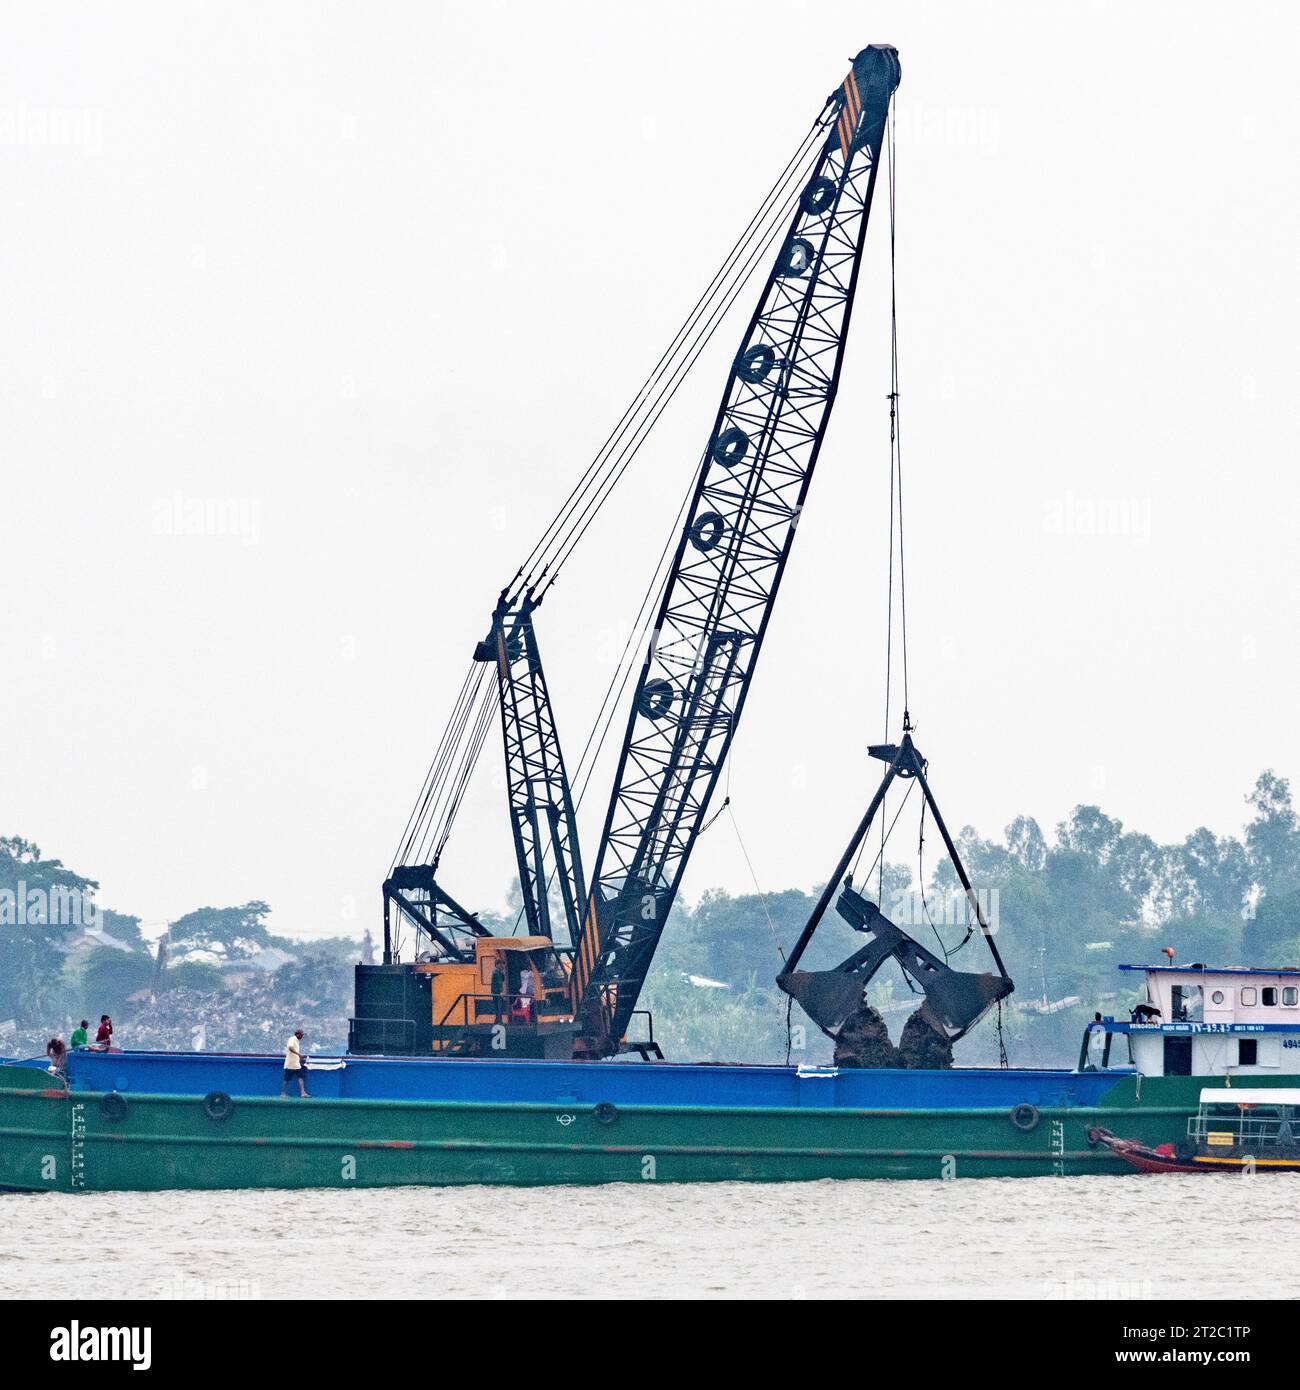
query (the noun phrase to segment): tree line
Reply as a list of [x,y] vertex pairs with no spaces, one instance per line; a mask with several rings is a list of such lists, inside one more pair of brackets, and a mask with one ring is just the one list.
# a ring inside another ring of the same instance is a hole
[[[956,838],[973,883],[996,907],[997,942],[1018,989],[1001,1021],[1013,1063],[1069,1065],[1084,1021],[1094,1009],[1123,1013],[1135,984],[1114,969],[1120,963],[1151,963],[1169,946],[1181,962],[1262,965],[1300,964],[1300,828],[1288,779],[1266,770],[1246,796],[1243,833],[1221,837],[1202,826],[1175,843],[1160,843],[1092,805],[1080,805],[1048,835],[1033,817],[1019,816],[995,839],[965,827]],[[41,1025],[90,1009],[112,1012],[141,992],[185,987],[210,993],[223,987],[223,968],[277,945],[318,980],[335,972],[335,992],[348,991],[360,941],[303,942],[271,933],[266,902],[194,910],[170,925],[161,959],[143,938],[138,917],[100,908],[97,927],[121,945],[68,946],[84,929],[48,918],[59,891],[92,895],[97,885],[17,836],[0,840],[0,1019]],[[774,979],[813,906],[816,891],[787,890],[744,896],[713,889],[675,908],[642,999],[659,1036],[675,1059],[777,1061],[793,1037],[801,1060],[820,1060],[828,1048],[779,992]],[[899,925],[961,969],[989,968],[981,944],[929,909],[950,898],[957,885],[950,863],[929,854],[930,863],[887,862],[868,885],[887,912],[908,892],[925,904],[922,917]],[[811,969],[834,964],[861,942],[832,912],[806,960]],[[910,1002],[906,981],[897,976],[879,980],[872,993],[895,1033]],[[986,1021],[959,1048],[958,1061],[991,1060],[997,1053],[997,1035]],[[509,914],[488,925],[513,930]]]

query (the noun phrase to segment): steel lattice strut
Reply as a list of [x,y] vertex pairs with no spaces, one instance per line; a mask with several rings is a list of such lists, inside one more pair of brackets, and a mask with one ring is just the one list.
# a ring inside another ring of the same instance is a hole
[[511,824],[529,934],[552,937],[546,867],[548,847],[566,918],[565,944],[575,943],[585,892],[573,804],[532,619],[536,606],[532,588],[512,604],[504,594],[493,617],[491,634],[475,653],[477,659],[495,662],[501,710]]

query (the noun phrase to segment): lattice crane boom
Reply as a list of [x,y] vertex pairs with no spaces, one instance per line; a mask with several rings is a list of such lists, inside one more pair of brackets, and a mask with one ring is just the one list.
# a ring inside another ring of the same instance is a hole
[[734,361],[667,579],[634,696],[571,975],[575,1007],[585,1026],[584,1050],[602,1055],[616,1050],[629,1022],[739,720],[834,402],[889,109],[901,73],[896,49],[875,45],[861,51],[829,105],[828,138],[820,144],[784,240]]

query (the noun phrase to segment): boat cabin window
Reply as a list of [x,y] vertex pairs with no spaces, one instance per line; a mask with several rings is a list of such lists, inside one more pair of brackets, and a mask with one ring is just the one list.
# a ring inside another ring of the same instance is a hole
[[1238,1040],[1238,1053],[1237,1066],[1252,1066],[1257,1064],[1257,1040],[1253,1038],[1243,1038]]
[[1296,1007],[1300,1000],[1300,993],[1295,986],[1290,986],[1282,988],[1282,1002],[1285,1007]]
[[1211,1003],[1217,1007],[1225,1006],[1226,1001],[1226,994],[1224,990],[1216,989],[1211,994]]
[[1174,985],[1172,989],[1172,1022],[1196,1022],[1202,1020],[1203,1004],[1202,988],[1198,985]]
[[[1112,1046],[1116,1035],[1110,1032],[1104,1023],[1093,1023],[1088,1025],[1084,1033],[1078,1061],[1078,1071],[1102,1070],[1109,1068],[1111,1064]],[[1128,1065],[1132,1065],[1132,1055],[1131,1038],[1125,1033],[1124,1037],[1128,1045]]]
[[1254,1007],[1257,1002],[1257,990],[1253,987],[1247,986],[1243,986],[1241,990],[1241,1002],[1244,1007]]
[[1276,987],[1264,987],[1261,992],[1261,1001],[1264,1006],[1271,1007],[1276,1007],[1278,1001],[1277,996],[1278,993]]

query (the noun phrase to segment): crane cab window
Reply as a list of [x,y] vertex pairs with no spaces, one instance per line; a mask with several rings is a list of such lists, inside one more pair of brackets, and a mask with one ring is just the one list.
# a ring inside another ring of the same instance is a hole
[[546,949],[531,953],[531,960],[545,987],[554,988],[563,986],[567,981],[556,950]]

